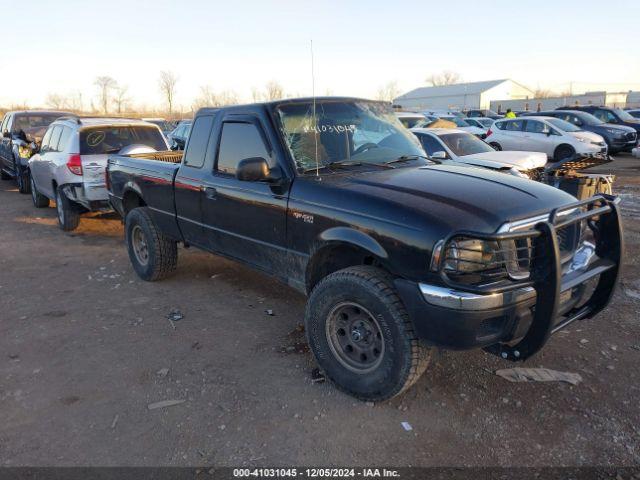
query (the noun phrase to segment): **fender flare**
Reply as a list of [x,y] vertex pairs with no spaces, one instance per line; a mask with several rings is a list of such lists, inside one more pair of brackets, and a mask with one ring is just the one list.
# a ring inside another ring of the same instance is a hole
[[336,243],[354,246],[363,249],[384,260],[388,259],[388,254],[384,248],[373,238],[369,235],[359,230],[348,227],[334,227],[322,232],[319,236],[318,248],[314,250],[314,254],[325,247],[329,246]]

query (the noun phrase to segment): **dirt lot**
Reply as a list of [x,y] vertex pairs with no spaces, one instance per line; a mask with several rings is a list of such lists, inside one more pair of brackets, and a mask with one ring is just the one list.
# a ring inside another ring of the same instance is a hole
[[[618,175],[618,190],[622,195],[627,250],[624,278],[611,306],[596,318],[576,324],[553,338],[543,352],[525,364],[579,373],[585,381],[576,386],[558,383],[510,384],[492,372],[513,365],[481,352],[438,352],[428,372],[407,394],[386,404],[369,406],[338,392],[328,383],[311,383],[312,360],[300,332],[305,298],[267,277],[226,260],[192,250],[180,250],[179,270],[168,280],[153,284],[142,282],[133,274],[123,245],[123,229],[116,217],[83,219],[79,231],[66,235],[57,228],[54,209],[38,210],[7,181],[0,184],[0,465],[374,465],[413,466],[475,465],[490,466],[565,465],[631,465],[640,463],[640,324],[640,160],[620,156],[610,170]],[[179,405],[149,410],[147,405],[164,400],[185,400]],[[178,308],[185,318],[171,324],[166,315]],[[406,432],[400,423],[406,420],[414,429]]]

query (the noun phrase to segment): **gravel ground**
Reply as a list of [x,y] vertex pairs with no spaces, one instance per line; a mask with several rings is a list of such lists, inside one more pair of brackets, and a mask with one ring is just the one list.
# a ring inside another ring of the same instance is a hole
[[[640,254],[640,161],[625,155],[603,170],[615,173],[622,198],[627,250],[623,281],[611,305],[596,318],[574,324],[551,340],[542,353],[524,363],[580,374],[584,381],[576,386],[564,383],[509,383],[492,372],[514,365],[480,352],[437,352],[425,375],[405,396],[374,406],[352,400],[326,383],[312,383],[313,361],[305,344],[301,325],[305,298],[276,281],[232,262],[193,250],[180,250],[179,270],[170,279],[152,284],[140,281],[131,270],[123,243],[123,227],[114,215],[84,217],[78,230],[68,235],[58,229],[53,208],[38,210],[7,181],[0,184],[0,466],[241,465],[537,466],[636,465],[640,462],[640,411],[637,400],[640,386],[640,286],[638,258]],[[177,309],[184,317],[171,323],[166,316]],[[150,404],[175,400],[177,404],[150,409]],[[408,422],[413,430],[406,431],[401,422]]]

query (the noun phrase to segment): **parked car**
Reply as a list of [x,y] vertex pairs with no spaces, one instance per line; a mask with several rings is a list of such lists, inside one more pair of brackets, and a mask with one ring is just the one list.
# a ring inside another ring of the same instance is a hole
[[474,118],[465,118],[464,120],[468,125],[481,129],[485,133],[485,135],[488,130],[489,126],[485,126],[485,125]]
[[165,154],[129,156],[111,155],[107,171],[110,202],[124,219],[126,243],[132,266],[142,279],[152,281],[165,277],[176,268],[179,242],[223,255],[270,274],[308,295],[304,324],[308,343],[323,373],[341,389],[362,400],[381,402],[409,389],[427,367],[433,346],[460,350],[485,347],[506,360],[524,360],[539,351],[553,333],[579,319],[592,317],[608,304],[616,285],[622,249],[618,205],[604,195],[578,204],[573,196],[540,183],[483,169],[430,163],[416,138],[402,126],[387,103],[347,98],[319,97],[198,110],[182,161],[176,164]]
[[4,116],[0,128],[2,137],[0,141],[0,174],[2,179],[8,179],[15,178],[20,192],[24,194],[29,193],[29,183],[27,173],[27,162],[34,152],[48,126],[57,118],[67,115],[74,115],[67,112],[53,111],[25,110],[23,111],[9,111]]
[[395,114],[399,121],[407,128],[413,128],[417,126],[423,126],[428,121],[426,117],[422,113],[408,112],[403,112],[397,111]]
[[543,116],[559,118],[573,124],[581,130],[593,132],[603,137],[607,145],[609,153],[616,153],[622,151],[630,151],[637,144],[638,138],[637,133],[633,128],[622,125],[618,125],[608,124],[587,112],[576,110],[555,110],[551,111],[546,111],[535,114],[527,115]]
[[515,119],[505,119],[497,120],[488,132],[486,141],[497,150],[519,150],[544,152],[551,160],[560,161],[577,155],[607,155],[607,147],[604,139],[600,136],[591,132],[587,132],[568,122],[554,117],[532,116]]
[[588,112],[596,117],[606,123],[631,127],[640,135],[640,119],[634,117],[624,110],[617,108],[590,105],[588,106],[580,106],[560,107],[556,110],[578,110]]
[[460,129],[422,128],[415,128],[411,130],[419,139],[425,151],[431,158],[444,163],[481,167],[537,180],[542,169],[547,162],[547,158],[544,153],[536,152],[508,151],[497,151],[476,136]]
[[456,116],[441,116],[438,118],[454,123],[456,128],[477,136],[478,138],[485,139],[487,131],[483,128],[474,126],[469,123],[467,123],[466,119]]
[[81,212],[109,209],[108,197],[105,182],[105,171],[108,154],[117,152],[130,153],[168,150],[168,146],[158,127],[139,120],[99,118],[62,117],[52,123],[46,131],[39,150],[29,161],[27,172],[31,187],[31,193],[34,206],[41,208],[49,206],[50,200],[55,200],[59,224],[64,231],[74,230],[78,226]]
[[157,125],[165,136],[169,134],[174,130],[175,126],[169,121],[163,118],[142,118],[141,120]]
[[480,117],[490,118],[495,120],[498,119],[503,118],[503,116],[489,109],[473,109],[465,112],[467,117],[471,118]]
[[633,117],[636,118],[640,119],[640,109],[630,109],[632,110],[627,110],[627,113]]
[[191,129],[192,120],[184,120],[179,122],[175,129],[168,134],[167,138],[169,145],[172,150],[184,150],[189,133]]

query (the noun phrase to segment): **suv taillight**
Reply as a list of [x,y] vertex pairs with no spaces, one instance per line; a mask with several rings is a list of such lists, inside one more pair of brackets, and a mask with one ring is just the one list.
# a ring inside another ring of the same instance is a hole
[[81,159],[81,155],[77,154],[70,155],[66,164],[67,167],[73,174],[81,176],[83,173]]

